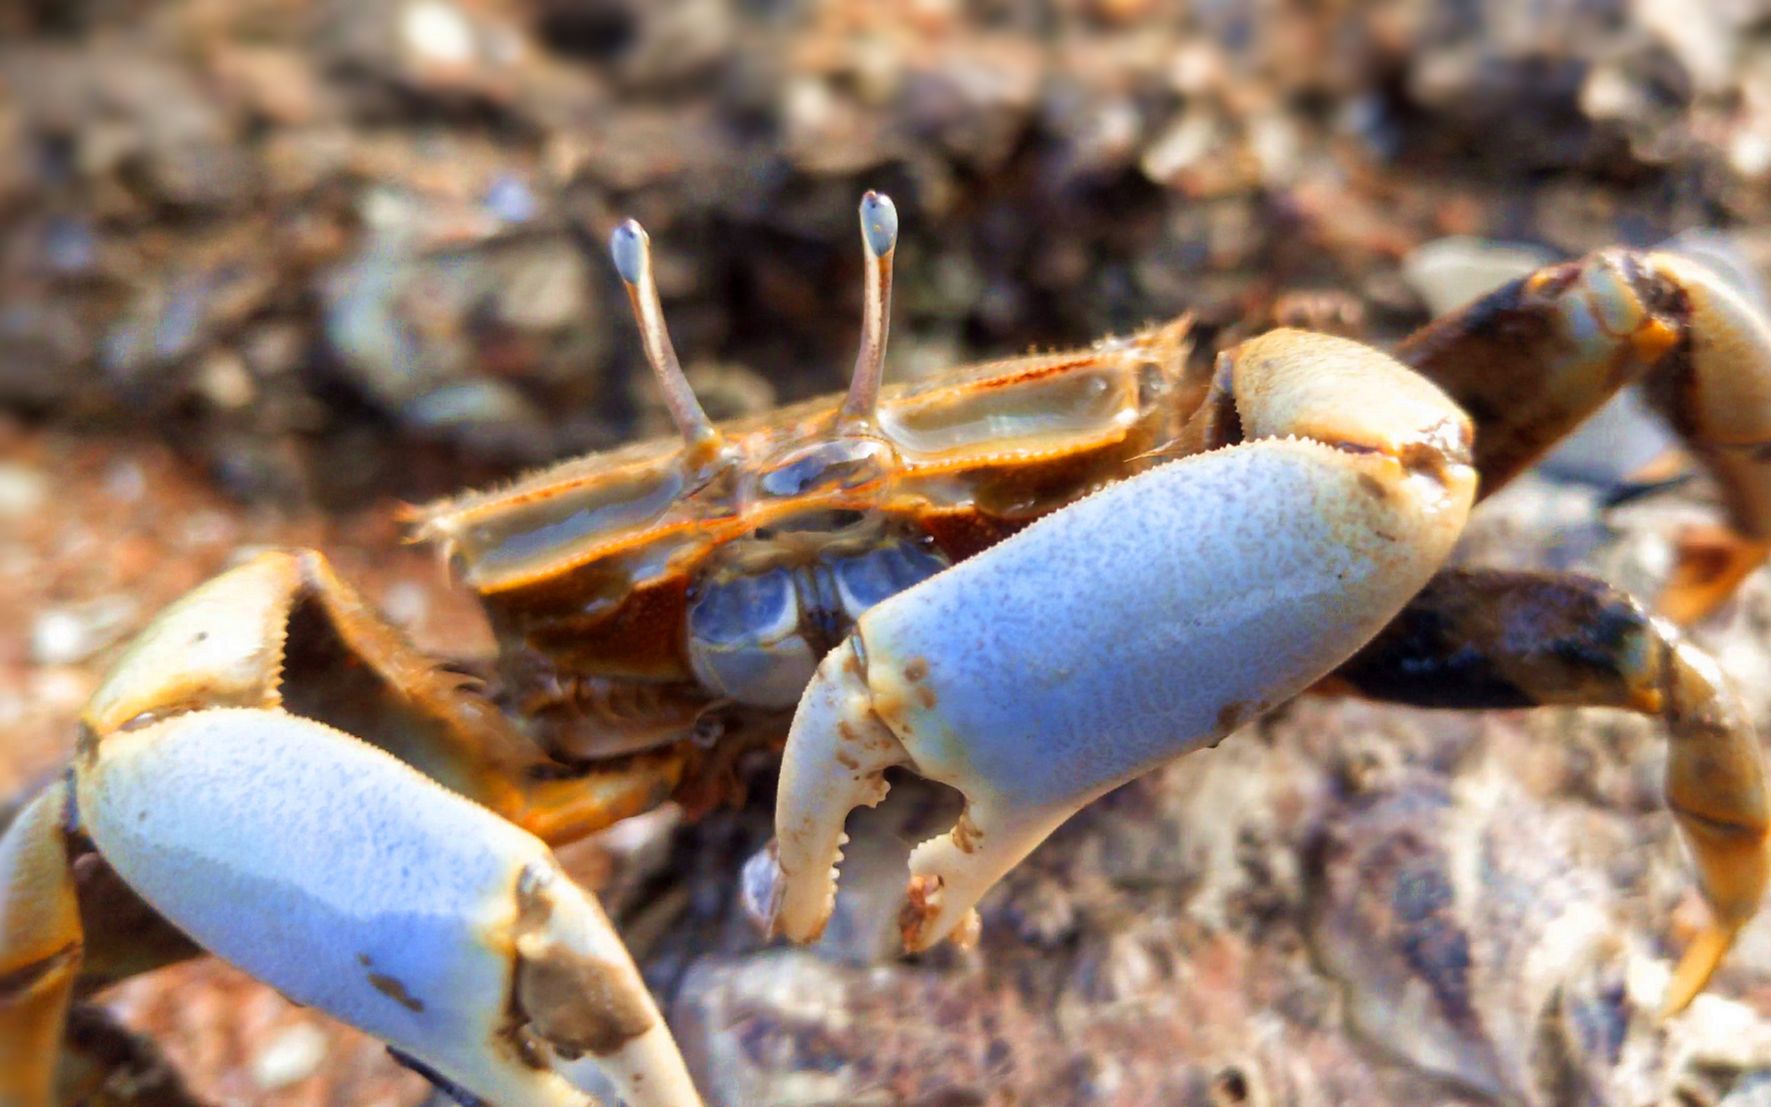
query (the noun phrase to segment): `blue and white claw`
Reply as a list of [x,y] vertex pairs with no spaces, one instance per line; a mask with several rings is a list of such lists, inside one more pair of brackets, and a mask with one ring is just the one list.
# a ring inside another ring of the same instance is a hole
[[84,748],[74,774],[78,821],[105,858],[144,899],[197,942],[298,1002],[317,1007],[389,1043],[470,1093],[503,1107],[584,1105],[595,1100],[573,1082],[587,1064],[602,1072],[628,1104],[673,1107],[700,1103],[668,1028],[597,902],[573,883],[541,841],[355,737],[275,708],[237,707],[185,713],[119,730]]
[[746,868],[745,899],[764,926],[803,943],[819,936],[832,910],[846,815],[884,797],[884,769],[901,765],[960,790],[967,804],[955,827],[914,850],[902,937],[911,951],[975,930],[978,899],[1067,817],[1114,786],[1218,739],[1326,675],[1381,629],[1442,565],[1463,527],[1476,490],[1467,416],[1435,387],[1377,350],[1343,340],[1279,330],[1225,354],[1192,441],[1205,450],[1112,485],[956,567],[877,605],[819,668],[792,723],[780,782],[775,842]]

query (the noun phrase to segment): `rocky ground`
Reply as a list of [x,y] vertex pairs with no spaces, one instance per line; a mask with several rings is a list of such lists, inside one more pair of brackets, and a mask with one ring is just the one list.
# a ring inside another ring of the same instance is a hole
[[[1748,273],[1771,269],[1771,14],[1748,3],[1606,2],[1175,5],[1149,0],[914,5],[514,0],[76,1],[0,8],[0,795],[21,795],[66,756],[70,719],[122,642],[170,599],[256,545],[318,544],[421,644],[459,654],[490,648],[485,630],[430,553],[403,546],[390,507],[663,426],[599,243],[623,215],[649,225],[676,342],[711,409],[729,415],[838,385],[852,355],[860,284],[852,205],[865,186],[891,191],[903,215],[891,372],[921,374],[972,355],[1069,342],[1191,308],[1206,348],[1276,319],[1301,319],[1383,339],[1419,322],[1435,292],[1418,248],[1450,234],[1524,242],[1542,258],[1722,227]],[[1666,967],[1703,917],[1658,794],[1659,734],[1650,723],[1601,711],[1444,715],[1307,699],[1104,801],[1065,828],[986,902],[983,945],[904,962],[885,943],[904,849],[938,822],[949,798],[907,783],[859,829],[843,913],[819,950],[764,949],[734,913],[735,867],[765,834],[767,798],[688,826],[666,810],[573,852],[574,870],[606,895],[713,1101],[732,1104],[1771,1103],[1771,931],[1755,926],[1709,996],[1669,1024],[1652,1015]],[[419,1104],[428,1089],[370,1042],[210,961],[128,982],[99,997],[103,1018],[158,1041],[165,1058],[119,1067],[112,1103]],[[1677,526],[1712,516],[1701,484],[1609,512],[1589,487],[1533,479],[1491,503],[1460,556],[1489,564],[1584,569],[1653,596]],[[1771,720],[1771,590],[1761,578],[1696,634],[1741,682],[1761,726]],[[1427,897],[1439,977],[1401,953],[1403,893]],[[1451,248],[1460,274],[1495,256]]]

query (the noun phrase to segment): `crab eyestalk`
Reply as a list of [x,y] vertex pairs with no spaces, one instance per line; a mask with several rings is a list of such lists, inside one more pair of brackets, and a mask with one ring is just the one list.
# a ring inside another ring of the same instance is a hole
[[880,392],[888,333],[893,261],[898,230],[898,216],[890,197],[869,190],[861,200],[858,213],[862,240],[866,255],[861,338],[850,389],[839,414],[839,424],[846,429],[861,428],[871,425]]
[[667,408],[694,458],[708,462],[719,452],[724,440],[699,403],[681,367],[664,322],[661,305],[653,276],[649,237],[637,220],[627,219],[611,234],[610,251],[617,271],[627,291],[647,359],[660,386]]

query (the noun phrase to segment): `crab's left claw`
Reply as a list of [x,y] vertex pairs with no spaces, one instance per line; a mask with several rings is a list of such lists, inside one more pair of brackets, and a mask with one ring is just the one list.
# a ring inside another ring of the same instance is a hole
[[499,1104],[584,1104],[588,1097],[574,1085],[583,1062],[602,1070],[629,1103],[672,1107],[699,1102],[673,1040],[631,960],[597,903],[574,884],[540,840],[427,779],[380,750],[314,721],[271,709],[229,708],[183,714],[113,734],[86,750],[76,774],[78,822],[110,864],[158,911],[204,946],[288,995],[370,1032],[473,1094]]
[[[609,1082],[629,1104],[668,1107],[699,1104],[680,1055],[636,968],[595,900],[571,882],[543,840],[510,820],[577,827],[599,813],[546,806],[526,785],[521,739],[500,726],[494,710],[423,659],[370,613],[314,553],[263,553],[189,594],[144,631],[87,704],[68,777],[35,799],[0,837],[0,1039],[0,1106],[49,1107],[69,995],[123,966],[112,954],[146,942],[69,876],[91,850],[131,892],[191,939],[288,995],[375,1035],[448,1085],[494,1104],[581,1105]],[[620,783],[648,792],[652,778],[609,773],[602,796],[623,802]]]

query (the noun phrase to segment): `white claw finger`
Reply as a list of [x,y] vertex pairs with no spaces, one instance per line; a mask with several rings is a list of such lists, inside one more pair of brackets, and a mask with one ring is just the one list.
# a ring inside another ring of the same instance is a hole
[[833,909],[845,818],[855,807],[876,805],[886,794],[885,769],[907,762],[908,755],[893,732],[872,711],[861,660],[847,643],[833,651],[821,663],[796,712],[779,781],[775,850],[771,856],[754,859],[746,868],[745,885],[766,929],[802,943],[817,939]]

